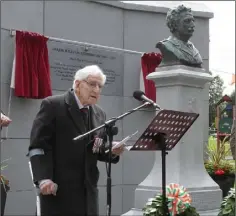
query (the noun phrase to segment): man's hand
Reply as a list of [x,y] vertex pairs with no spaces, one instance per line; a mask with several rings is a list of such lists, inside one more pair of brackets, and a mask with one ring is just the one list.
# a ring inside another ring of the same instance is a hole
[[1,126],[7,127],[11,122],[12,120],[3,114],[1,112]]
[[46,181],[41,184],[40,183],[39,189],[40,187],[40,192],[44,195],[51,195],[51,194],[55,196],[56,196],[57,188],[57,183],[56,185],[53,181],[49,180],[46,180]]
[[[122,154],[124,150],[124,145],[121,146],[117,148],[115,148],[112,150],[112,154],[117,155],[118,155],[118,156]],[[113,142],[113,145],[115,145],[120,142]]]

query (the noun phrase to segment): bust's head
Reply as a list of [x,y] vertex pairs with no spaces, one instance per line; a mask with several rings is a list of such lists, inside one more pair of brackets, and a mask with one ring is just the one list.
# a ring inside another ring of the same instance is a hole
[[166,19],[167,25],[170,30],[170,31],[174,36],[183,41],[188,41],[189,39],[193,34],[195,26],[194,19],[191,9],[192,8],[188,8],[183,5],[179,5],[177,8],[171,9],[168,11]]

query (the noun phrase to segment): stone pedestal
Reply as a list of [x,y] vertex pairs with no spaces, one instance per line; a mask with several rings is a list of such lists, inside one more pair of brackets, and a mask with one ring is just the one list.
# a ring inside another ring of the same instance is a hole
[[[154,81],[156,85],[157,97],[157,103],[164,109],[171,109],[181,111],[200,113],[199,117],[189,130],[172,151],[168,153],[166,166],[167,170],[166,177],[167,184],[172,183],[177,183],[186,187],[193,199],[192,204],[202,216],[208,215],[209,216],[217,215],[220,207],[222,192],[219,187],[211,178],[205,170],[203,158],[203,135],[204,117],[203,113],[205,112],[203,104],[207,93],[204,89],[206,84],[212,80],[212,76],[201,69],[183,66],[171,66],[167,67],[158,68],[156,72],[149,74],[147,78]],[[162,182],[161,175],[161,152],[156,152],[156,157],[153,168],[150,173],[143,182],[140,183],[135,192],[134,208],[123,215],[142,215],[142,210],[148,199],[161,191]]]

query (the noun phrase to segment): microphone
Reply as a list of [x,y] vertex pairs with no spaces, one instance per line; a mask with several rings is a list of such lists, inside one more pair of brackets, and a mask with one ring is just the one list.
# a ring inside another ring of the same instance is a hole
[[154,106],[155,107],[159,109],[161,109],[160,106],[153,101],[147,97],[146,98],[145,93],[139,90],[135,91],[134,90],[133,96],[136,100],[148,102]]

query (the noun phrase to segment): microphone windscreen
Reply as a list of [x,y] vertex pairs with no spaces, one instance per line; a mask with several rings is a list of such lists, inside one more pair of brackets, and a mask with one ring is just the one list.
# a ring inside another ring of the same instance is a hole
[[137,100],[142,101],[142,96],[145,95],[144,92],[143,92],[139,90],[135,91],[134,90],[133,97]]

